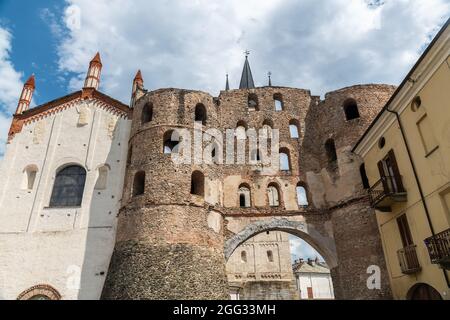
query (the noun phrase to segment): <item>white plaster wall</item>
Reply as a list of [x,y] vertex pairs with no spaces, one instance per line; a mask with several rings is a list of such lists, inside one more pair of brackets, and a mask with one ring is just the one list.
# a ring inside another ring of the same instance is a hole
[[[115,241],[116,216],[119,208],[122,192],[130,125],[131,121],[121,118],[100,107],[95,100],[87,102],[78,102],[77,105],[24,126],[21,133],[17,134],[7,146],[3,166],[0,172],[0,258],[0,299],[16,299],[21,292],[37,284],[51,285],[61,294],[63,299],[99,299]],[[48,208],[56,172],[62,165],[77,164],[83,166],[87,171],[86,181],[81,208]],[[37,165],[38,171],[33,190],[22,190],[23,169],[30,164]],[[93,190],[98,176],[98,167],[106,164],[110,166],[106,190]],[[83,109],[87,109],[87,124],[79,125],[79,116]]]
[[308,299],[308,293],[307,288],[311,286],[313,293],[313,299],[334,299],[334,292],[331,278],[331,274],[321,273],[300,273],[296,275],[298,288],[300,291],[300,299]]

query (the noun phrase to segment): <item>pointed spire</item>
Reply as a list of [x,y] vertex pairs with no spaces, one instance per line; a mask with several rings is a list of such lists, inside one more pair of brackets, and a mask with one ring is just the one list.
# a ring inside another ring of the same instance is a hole
[[268,75],[268,86],[271,87],[272,86],[271,77],[272,74],[269,70]]
[[144,81],[140,70],[138,70],[134,78],[132,86],[132,93],[131,97],[130,106],[133,107],[135,100],[136,102],[138,91],[139,89],[143,89],[144,85]]
[[28,79],[25,83],[25,86],[28,86],[32,88],[33,89],[35,89],[35,77],[34,72]]
[[35,78],[34,74],[32,74],[25,83],[23,87],[16,111],[16,114],[20,114],[29,109],[29,108],[35,88]]
[[97,53],[94,57],[90,62],[87,74],[84,85],[84,88],[93,88],[96,90],[98,90],[100,80],[100,76],[102,67],[101,59],[98,51]]
[[134,81],[139,82],[137,81],[143,82],[142,73],[141,75],[141,70],[138,70],[135,76]]
[[228,91],[230,90],[229,81],[229,77],[227,73],[226,75],[226,83],[225,90]]
[[250,89],[255,88],[253,79],[250,67],[248,60],[249,51],[245,51],[245,61],[240,84],[239,89]]
[[101,65],[101,60],[99,52],[97,52],[93,59],[92,58],[91,63],[100,63]]

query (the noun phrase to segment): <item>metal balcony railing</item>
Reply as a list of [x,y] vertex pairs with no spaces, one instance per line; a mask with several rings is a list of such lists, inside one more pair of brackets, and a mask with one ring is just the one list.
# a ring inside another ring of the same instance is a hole
[[435,264],[439,264],[446,269],[450,269],[450,229],[446,230],[424,240],[426,246],[432,263]]
[[416,250],[416,245],[410,245],[408,246],[403,248],[397,251],[397,253],[402,273],[407,274],[411,274],[419,272],[421,268],[417,255]]
[[370,201],[372,207],[385,211],[387,211],[383,209],[388,207],[394,202],[406,201],[406,192],[403,188],[401,181],[401,177],[384,176],[372,186],[369,190]]

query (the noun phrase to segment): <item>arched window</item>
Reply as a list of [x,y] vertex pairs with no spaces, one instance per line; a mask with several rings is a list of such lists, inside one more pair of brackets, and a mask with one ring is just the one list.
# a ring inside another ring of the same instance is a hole
[[164,133],[163,140],[164,141],[163,146],[163,150],[164,154],[170,154],[175,151],[174,149],[179,143],[179,141],[177,141],[173,140],[172,136],[174,132],[174,130],[169,130]]
[[333,139],[328,139],[325,144],[325,148],[328,161],[329,164],[331,164],[337,161],[337,157],[335,143]]
[[203,198],[204,194],[204,176],[202,172],[198,171],[194,171],[192,174],[191,179],[191,189],[190,193],[194,195],[202,196]]
[[343,107],[345,112],[346,120],[352,120],[360,117],[357,104],[355,100],[353,99],[347,99],[344,103]]
[[360,173],[364,189],[369,189],[370,187],[368,178],[366,172],[365,168],[365,164],[363,162],[360,167]]
[[270,250],[268,250],[267,253],[267,258],[269,262],[273,262],[274,261],[273,252]]
[[246,208],[251,206],[251,197],[250,188],[245,184],[241,184],[239,187],[238,193],[239,197],[239,206],[243,208]]
[[294,119],[292,120],[291,120],[289,125],[290,137],[293,138],[299,138],[299,130],[298,121]]
[[136,196],[144,194],[145,190],[145,173],[144,171],[140,171],[135,174],[133,184],[133,188],[132,192],[133,196]]
[[280,204],[280,200],[278,186],[275,184],[270,184],[267,189],[267,191],[269,206],[274,207],[278,207]]
[[146,103],[143,108],[142,111],[141,120],[142,124],[152,121],[153,115],[153,104],[149,103]]
[[246,251],[241,251],[241,261],[242,263],[246,263],[247,261],[247,255]]
[[196,105],[195,110],[195,122],[201,123],[202,125],[206,125],[207,115],[206,109],[204,105],[200,103]]
[[306,187],[305,187],[302,182],[298,183],[296,189],[298,205],[302,207],[305,207],[309,205],[308,200]]
[[273,97],[274,101],[275,111],[281,111],[284,109],[283,98],[282,100],[282,95],[278,93],[275,93]]
[[280,170],[283,171],[289,171],[290,169],[290,165],[289,150],[286,148],[281,148],[279,152],[280,162]]
[[22,189],[27,190],[32,190],[35,182],[38,169],[36,165],[30,165],[26,167],[23,172],[23,176]]
[[243,121],[239,121],[237,124],[236,131],[236,135],[237,139],[241,140],[245,140],[247,136],[246,134],[247,126],[245,122]]
[[248,96],[248,109],[251,110],[259,110],[258,98],[256,94],[252,93],[251,92]]
[[83,195],[86,177],[86,171],[83,167],[76,165],[72,165],[64,168],[59,171],[56,175],[52,193],[50,201],[50,207],[64,207],[81,206]]
[[107,188],[107,181],[108,177],[109,167],[108,165],[104,165],[98,168],[98,176],[95,187],[96,190],[103,190]]
[[269,139],[271,139],[273,135],[272,136],[273,122],[271,120],[265,119],[267,120],[264,120],[262,128],[264,131],[264,136],[268,138]]

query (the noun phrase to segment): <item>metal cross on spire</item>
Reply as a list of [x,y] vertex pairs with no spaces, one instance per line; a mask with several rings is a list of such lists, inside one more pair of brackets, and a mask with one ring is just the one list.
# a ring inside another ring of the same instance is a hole
[[246,58],[249,56],[250,52],[249,50],[245,50],[244,53]]

